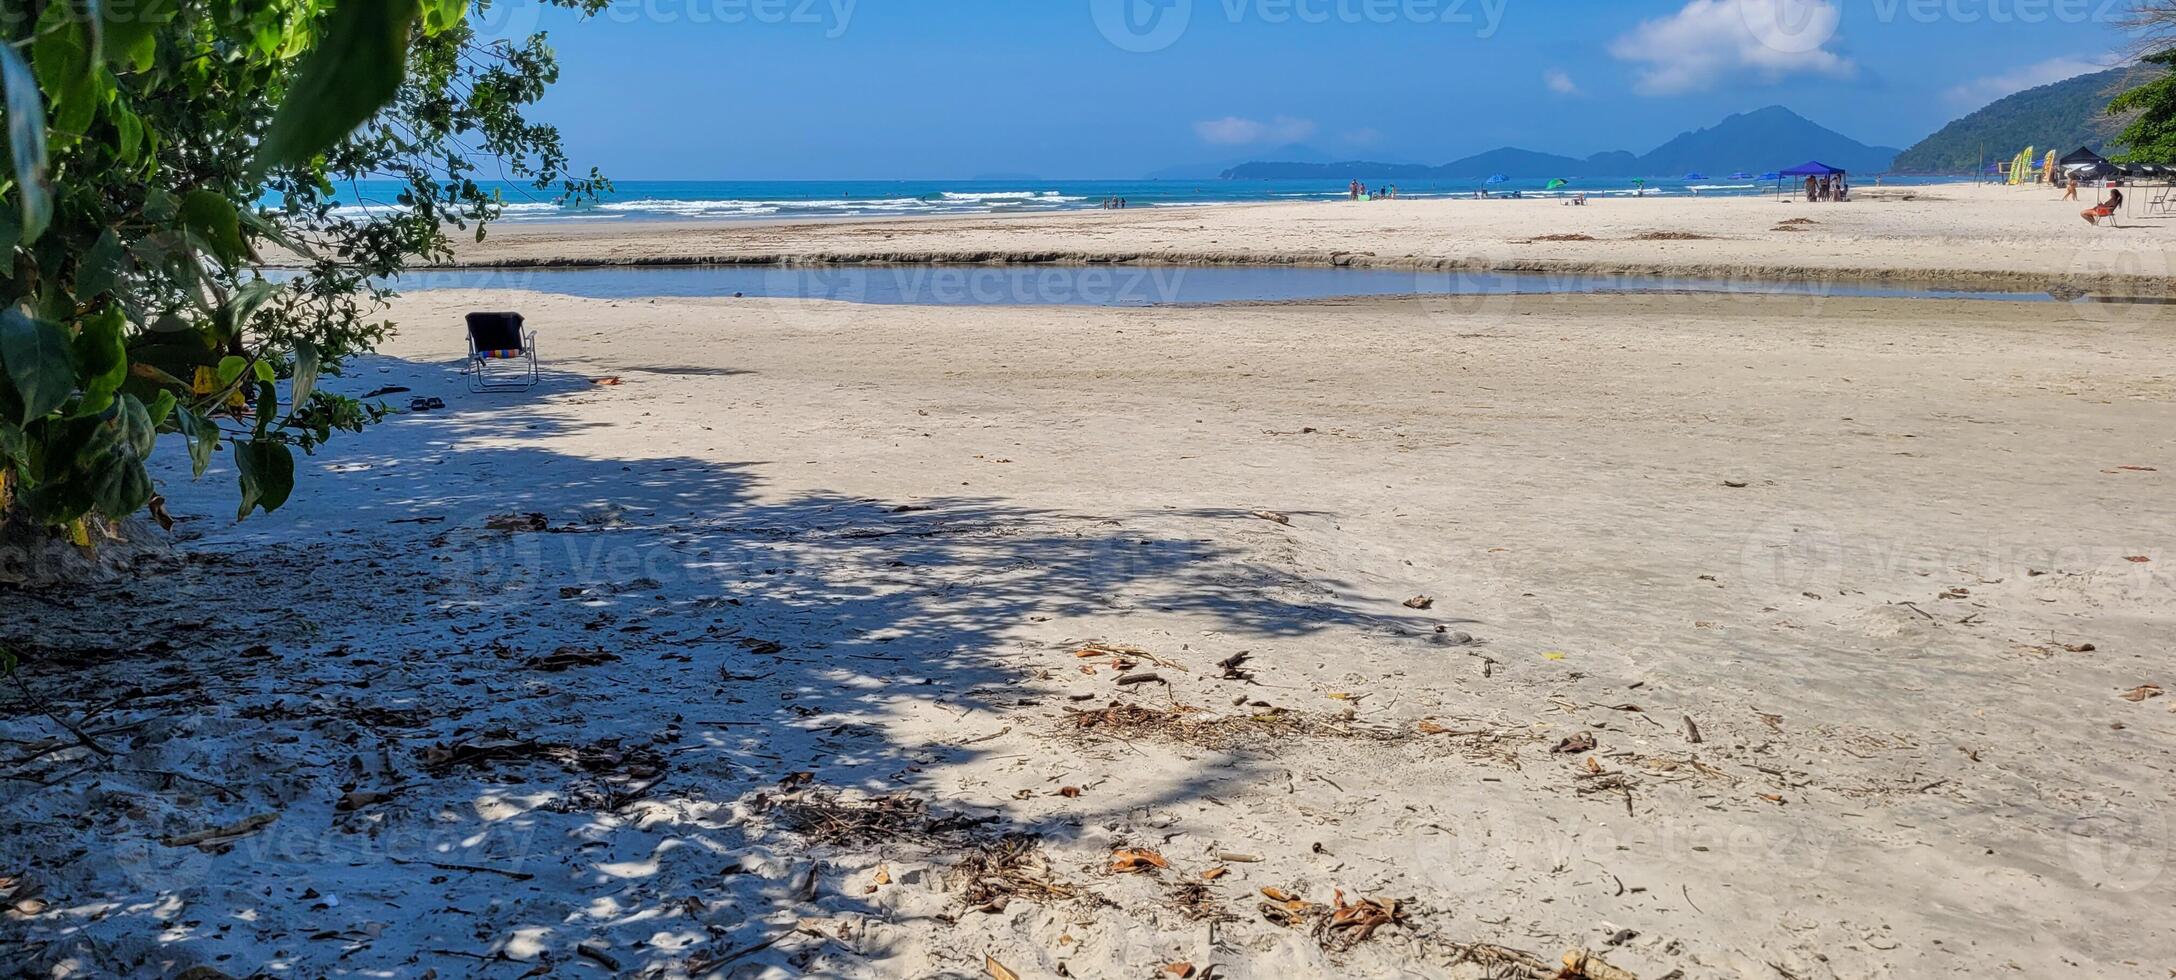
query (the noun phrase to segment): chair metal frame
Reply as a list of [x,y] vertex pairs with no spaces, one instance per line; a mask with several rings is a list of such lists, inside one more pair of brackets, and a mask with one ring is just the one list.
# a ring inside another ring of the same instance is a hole
[[[540,383],[540,368],[535,331],[516,327],[521,342],[515,357],[494,356],[502,351],[479,349],[473,322],[469,326],[468,346],[470,351],[461,374],[467,376],[469,389],[474,392],[526,391]],[[504,364],[496,370],[492,370],[495,362]],[[519,325],[519,314],[511,314]]]

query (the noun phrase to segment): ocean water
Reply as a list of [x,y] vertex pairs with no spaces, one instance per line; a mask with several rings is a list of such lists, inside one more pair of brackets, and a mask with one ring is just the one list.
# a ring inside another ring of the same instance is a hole
[[[1132,208],[1341,199],[1348,195],[1343,181],[1120,180],[1046,180],[1017,178],[984,180],[815,181],[620,181],[604,200],[577,207],[562,206],[551,197],[519,183],[494,186],[508,203],[504,219],[510,221],[622,221],[763,219],[1037,213],[1098,208],[1113,198],[1124,198]],[[1545,190],[1546,180],[1515,180],[1489,185],[1478,179],[1398,182],[1400,198],[1469,197],[1484,188],[1497,197],[1516,192],[1526,196],[1632,196],[1753,195],[1775,193],[1775,184],[1724,178],[1694,181],[1650,179],[1643,188],[1624,178],[1577,179],[1557,191]],[[398,185],[363,182],[345,203],[356,210],[392,207]],[[1884,178],[1885,186],[1936,183],[1929,178]]]

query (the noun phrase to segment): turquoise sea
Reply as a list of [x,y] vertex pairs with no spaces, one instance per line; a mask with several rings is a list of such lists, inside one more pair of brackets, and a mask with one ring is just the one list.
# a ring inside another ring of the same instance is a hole
[[[734,181],[622,180],[605,200],[580,207],[564,207],[524,184],[497,185],[508,204],[505,219],[511,221],[589,221],[757,219],[1031,213],[1099,208],[1109,199],[1124,198],[1130,208],[1339,199],[1348,196],[1343,181],[1133,180],[1044,180],[1023,177],[979,180]],[[1545,190],[1547,180],[1525,179],[1486,184],[1483,179],[1397,182],[1400,198],[1468,197],[1485,188],[1491,195],[1556,196],[1632,196],[1751,195],[1776,192],[1773,182],[1724,177],[1700,179],[1650,179],[1642,187],[1625,178],[1574,179],[1556,192]],[[391,206],[396,187],[365,182],[348,202],[357,208]],[[1884,185],[1930,184],[1943,178],[1884,178]]]

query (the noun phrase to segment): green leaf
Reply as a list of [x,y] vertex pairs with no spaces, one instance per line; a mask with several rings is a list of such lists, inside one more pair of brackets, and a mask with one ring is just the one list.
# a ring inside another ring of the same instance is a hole
[[18,310],[10,309],[0,313],[0,358],[23,403],[23,415],[18,421],[24,424],[44,416],[60,406],[75,389],[75,368],[70,354],[68,337],[57,325],[28,317]]
[[178,400],[170,390],[159,390],[150,405],[146,406],[146,412],[154,432],[163,428],[178,407]]
[[0,85],[4,85],[8,135],[21,217],[21,242],[27,244],[35,241],[50,223],[52,207],[47,177],[48,161],[43,98],[32,70],[11,44],[0,44]]
[[252,364],[253,373],[259,382],[269,384],[277,381],[277,371],[269,361],[260,359]]
[[423,0],[423,28],[426,34],[435,35],[460,23],[466,16],[469,0]]
[[241,376],[242,372],[248,368],[250,362],[243,357],[232,355],[221,358],[217,365],[215,375],[221,386],[230,385]]
[[241,232],[240,221],[235,204],[224,195],[202,189],[189,192],[181,199],[180,216],[185,227],[200,238],[220,261],[231,265],[250,257],[248,245]]
[[74,293],[79,301],[88,302],[117,289],[123,281],[128,256],[115,231],[109,226],[100,236],[79,262],[75,279]]
[[200,478],[208,468],[220,442],[221,432],[216,423],[187,409],[176,409],[176,418],[186,442],[192,464],[192,478]]
[[295,359],[290,400],[295,411],[299,411],[305,406],[318,381],[321,370],[321,356],[317,345],[304,341],[298,341],[295,345]]
[[114,519],[126,517],[142,509],[154,494],[153,488],[144,461],[115,453],[102,458],[100,465],[88,476],[89,488],[95,505],[99,511]]
[[178,10],[180,0],[107,0],[101,21],[107,57],[125,68],[136,69],[148,67],[155,57],[158,29],[173,19]]
[[156,432],[147,410],[135,397],[123,394],[100,424],[98,431],[83,449],[82,465],[94,503],[101,512],[116,518],[128,516],[146,505],[153,491],[144,463],[155,443]]
[[260,440],[236,444],[235,455],[242,497],[237,520],[246,519],[253,510],[260,507],[268,513],[275,511],[286,502],[294,486],[294,463],[291,451],[284,443]]
[[73,343],[73,351],[84,394],[73,414],[94,415],[105,411],[114,402],[114,397],[128,377],[128,361],[125,336],[127,317],[118,306],[109,305],[105,310],[83,319]]
[[337,0],[314,46],[305,58],[273,118],[251,169],[260,173],[275,166],[303,164],[338,143],[394,98],[403,79],[410,29],[418,15],[418,0]]
[[51,3],[38,22],[31,50],[31,60],[37,77],[49,102],[53,134],[68,142],[80,137],[89,126],[103,100],[97,78],[92,74],[96,64],[90,57],[90,41],[81,24],[71,15],[69,3]]

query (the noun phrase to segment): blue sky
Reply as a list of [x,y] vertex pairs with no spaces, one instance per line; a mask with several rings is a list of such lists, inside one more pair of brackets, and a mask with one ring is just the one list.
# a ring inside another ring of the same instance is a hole
[[2124,43],[2111,19],[2123,0],[919,0],[624,0],[586,23],[528,0],[500,0],[487,29],[547,28],[564,72],[539,116],[562,127],[575,158],[622,178],[950,178],[1002,172],[1051,177],[1135,177],[1165,166],[1248,160],[1287,143],[1307,144],[1335,157],[1438,163],[1501,145],[1580,155],[1615,148],[1639,152],[1731,113],[1778,103],[1866,142],[1905,146],[2000,94],[2089,70]]

